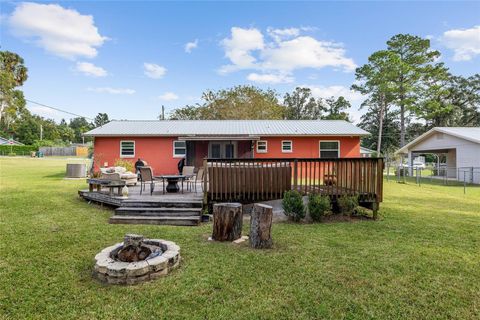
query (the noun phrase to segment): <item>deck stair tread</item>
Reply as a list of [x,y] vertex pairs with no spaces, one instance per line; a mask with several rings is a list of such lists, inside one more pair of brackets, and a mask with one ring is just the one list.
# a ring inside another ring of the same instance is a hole
[[115,214],[118,215],[143,216],[200,216],[202,212],[202,208],[188,208],[166,207],[120,207],[115,210]]
[[122,211],[135,211],[141,209],[139,210],[154,211],[166,211],[179,212],[188,211],[201,212],[201,208],[192,208],[172,207],[120,207],[115,210]]
[[125,224],[146,224],[169,225],[174,225],[195,226],[200,223],[200,216],[138,216],[131,216],[115,215],[110,218],[109,222],[114,224],[118,223]]

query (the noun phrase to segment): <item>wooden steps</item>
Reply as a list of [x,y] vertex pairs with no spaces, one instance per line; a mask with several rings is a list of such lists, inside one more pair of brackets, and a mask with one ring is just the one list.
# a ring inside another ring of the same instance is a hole
[[111,217],[109,223],[138,224],[175,225],[186,226],[194,226],[199,224],[201,220],[202,210],[202,203],[199,201],[186,200],[168,201],[164,200],[160,201],[143,201],[134,200],[130,201],[123,201],[121,207],[115,209],[115,215]]
[[137,216],[115,215],[110,218],[109,223],[114,224],[141,224],[164,225],[187,226],[196,226],[200,223],[201,215],[195,216]]
[[129,216],[133,215],[146,216],[200,216],[202,209],[200,208],[195,208],[161,207],[120,207],[115,210],[115,215]]
[[129,199],[97,192],[90,192],[86,190],[79,191],[79,195],[87,200],[116,208],[114,214],[108,221],[113,224],[143,224],[166,225],[193,226],[199,225],[202,216],[203,202],[201,197],[189,195],[182,195],[178,194],[172,195],[166,194],[150,196],[140,196],[135,192],[139,190],[131,189],[132,193]]

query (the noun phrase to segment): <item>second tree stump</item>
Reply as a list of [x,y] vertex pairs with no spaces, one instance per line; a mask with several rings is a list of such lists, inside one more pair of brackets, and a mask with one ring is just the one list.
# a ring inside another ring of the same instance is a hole
[[254,248],[264,249],[272,247],[271,230],[273,214],[273,209],[271,206],[260,204],[255,204],[252,211],[251,215],[250,230],[250,234],[249,238],[251,247]]
[[243,221],[242,210],[242,205],[239,203],[219,203],[213,205],[213,228],[212,239],[218,241],[233,241],[241,237],[242,225]]

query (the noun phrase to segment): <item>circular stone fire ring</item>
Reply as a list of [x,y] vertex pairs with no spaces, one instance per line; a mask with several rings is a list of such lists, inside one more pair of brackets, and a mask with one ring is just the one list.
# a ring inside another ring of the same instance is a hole
[[113,245],[104,249],[99,253],[95,257],[94,277],[102,282],[110,284],[136,284],[147,281],[156,279],[166,275],[174,269],[178,267],[181,259],[180,254],[180,247],[173,242],[160,239],[145,239],[139,235],[126,235],[124,242]]

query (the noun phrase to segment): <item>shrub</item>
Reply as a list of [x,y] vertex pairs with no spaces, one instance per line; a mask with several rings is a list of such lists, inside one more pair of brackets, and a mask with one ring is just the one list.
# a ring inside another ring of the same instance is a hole
[[345,195],[340,197],[339,197],[337,201],[338,202],[338,206],[342,214],[351,216],[354,215],[355,211],[359,204],[358,203],[358,196],[349,196]]
[[114,166],[122,167],[126,168],[126,170],[131,172],[135,172],[134,165],[131,161],[122,159],[117,159],[114,164]]
[[29,155],[31,151],[37,151],[38,149],[37,147],[29,145],[0,145],[0,155],[7,155],[10,153],[14,153],[18,155]]
[[303,202],[302,196],[299,192],[294,190],[291,190],[284,193],[282,204],[283,209],[286,216],[292,220],[297,222],[305,217],[305,208]]
[[16,157],[16,153],[12,152],[7,154],[9,155],[8,156],[14,157],[15,155]]
[[319,194],[310,194],[309,196],[308,207],[310,215],[313,221],[320,221],[322,217],[329,215],[331,212],[331,207],[330,198],[327,196],[323,196]]

